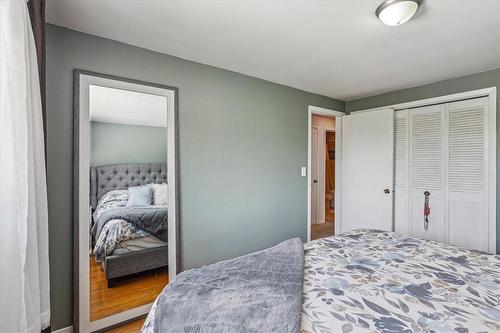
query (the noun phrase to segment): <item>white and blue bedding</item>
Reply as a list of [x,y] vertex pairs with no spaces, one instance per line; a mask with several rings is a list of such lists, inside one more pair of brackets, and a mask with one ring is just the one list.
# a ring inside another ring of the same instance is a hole
[[[337,332],[376,332],[389,333],[434,332],[445,333],[500,332],[500,257],[444,244],[410,237],[400,238],[395,233],[369,230],[356,230],[331,237],[304,243],[303,291],[300,330],[283,326],[272,332],[330,333]],[[168,329],[168,322],[163,326],[159,313],[176,311],[173,307],[164,306],[159,311],[158,302],[167,291],[175,288],[176,277],[166,288],[155,303],[143,328],[143,332],[175,332]],[[228,300],[224,299],[224,280],[213,279],[211,286],[212,299],[216,299],[222,304]],[[222,332],[268,332],[264,330],[253,330],[243,325]],[[269,290],[260,300],[262,304],[273,298],[274,290]],[[212,332],[205,321],[205,326],[197,327],[193,332]],[[222,276],[238,273],[230,270],[221,270]],[[212,317],[217,319],[217,307],[213,307]],[[232,315],[239,319],[239,312],[236,307]],[[196,286],[198,277],[194,277],[189,282]],[[283,277],[282,284],[288,283],[287,277]],[[231,314],[224,313],[227,321]],[[233,291],[234,298],[239,295]],[[158,327],[167,327],[162,331]],[[202,300],[206,295],[200,294]]]
[[122,242],[147,237],[152,238],[148,244],[165,244],[167,240],[167,220],[168,214],[167,207],[161,206],[130,207],[127,205],[128,201],[128,190],[114,190],[107,193],[100,199],[93,216],[92,234],[95,240],[93,251],[97,262],[103,261],[106,256],[113,254]]
[[302,333],[339,332],[403,332],[451,332],[455,333],[478,332],[500,332],[500,257],[447,245],[442,243],[409,237],[401,238],[394,233],[365,230],[359,230],[310,242],[305,244],[304,296],[302,311]]

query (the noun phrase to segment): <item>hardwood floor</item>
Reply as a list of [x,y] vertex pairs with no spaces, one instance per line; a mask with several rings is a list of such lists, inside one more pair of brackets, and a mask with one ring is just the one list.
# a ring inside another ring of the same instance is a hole
[[311,240],[314,240],[320,238],[328,237],[333,235],[334,233],[334,224],[331,222],[326,222],[319,224],[315,224],[311,226]]
[[112,288],[107,288],[107,281],[101,264],[96,263],[93,257],[90,257],[90,317],[91,321],[103,318],[130,309],[153,302],[168,282],[168,275],[166,269],[162,269],[135,274],[118,280]]
[[145,318],[143,318],[123,325],[106,331],[108,333],[135,333],[139,332],[142,327],[145,320]]
[[325,223],[317,224],[313,224],[311,227],[311,240],[314,240],[320,238],[328,237],[334,235],[334,227],[335,213],[333,209],[325,208]]

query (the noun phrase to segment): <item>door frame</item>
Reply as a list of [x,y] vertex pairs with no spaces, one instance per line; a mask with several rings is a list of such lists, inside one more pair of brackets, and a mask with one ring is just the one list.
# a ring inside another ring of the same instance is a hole
[[496,172],[496,157],[497,131],[496,127],[497,97],[497,87],[490,87],[488,88],[480,89],[445,95],[430,98],[383,106],[357,111],[352,111],[349,113],[366,112],[387,108],[392,108],[397,112],[402,112],[409,109],[420,107],[454,102],[473,98],[488,97],[488,139],[488,157],[489,161],[488,168],[488,226],[489,234],[488,247],[490,253],[497,253],[497,243],[496,234],[497,230],[496,217],[496,197],[497,193]]
[[340,168],[340,163],[336,162],[341,160],[341,122],[337,119],[347,114],[345,112],[328,109],[311,105],[309,105],[307,110],[308,122],[307,120],[308,128],[307,132],[308,134],[308,141],[307,152],[308,156],[307,173],[307,241],[311,241],[311,219],[312,209],[311,205],[312,191],[311,177],[312,157],[312,116],[315,115],[333,117],[336,119],[335,129],[336,137],[335,166],[335,216],[334,225],[336,231],[340,223],[340,212],[341,184],[339,176],[341,171]]

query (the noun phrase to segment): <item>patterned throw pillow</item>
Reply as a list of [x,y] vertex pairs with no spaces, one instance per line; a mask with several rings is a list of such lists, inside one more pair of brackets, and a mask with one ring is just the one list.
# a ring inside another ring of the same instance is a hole
[[165,183],[161,184],[153,184],[153,204],[157,206],[167,206],[168,200],[168,185]]

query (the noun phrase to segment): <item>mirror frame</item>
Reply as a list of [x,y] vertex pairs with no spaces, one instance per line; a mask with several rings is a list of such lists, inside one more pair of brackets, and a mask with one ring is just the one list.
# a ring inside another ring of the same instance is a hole
[[[89,237],[88,229],[89,185],[90,120],[88,94],[88,85],[93,84],[99,84],[103,86],[125,90],[126,89],[134,91],[164,96],[167,98],[167,161],[168,183],[174,186],[168,186],[169,207],[168,226],[168,273],[169,281],[180,272],[181,265],[180,246],[179,191],[178,144],[178,88],[174,87],[90,71],[75,69],[73,73],[73,166],[73,268],[73,332],[95,332],[121,324],[145,316],[151,308],[151,303],[90,322],[90,288],[88,251]],[[87,279],[80,279],[80,273],[86,274]],[[86,225],[86,229],[80,226]],[[163,93],[158,92],[163,89]]]

